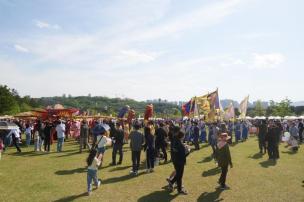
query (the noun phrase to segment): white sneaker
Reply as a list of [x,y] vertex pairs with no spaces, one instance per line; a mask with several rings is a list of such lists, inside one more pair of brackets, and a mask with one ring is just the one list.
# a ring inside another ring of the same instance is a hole
[[98,180],[97,188],[100,187],[101,183],[101,180]]
[[149,173],[150,173],[150,169],[148,169],[144,172]]

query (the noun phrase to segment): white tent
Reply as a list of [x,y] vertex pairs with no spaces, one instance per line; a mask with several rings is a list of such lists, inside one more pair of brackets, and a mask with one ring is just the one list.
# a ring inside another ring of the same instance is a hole
[[274,116],[270,116],[269,115],[268,119],[272,120],[276,118]]

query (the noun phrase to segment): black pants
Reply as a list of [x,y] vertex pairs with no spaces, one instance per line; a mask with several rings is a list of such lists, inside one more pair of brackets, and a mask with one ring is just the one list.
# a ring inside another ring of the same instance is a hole
[[195,150],[199,150],[200,149],[199,146],[199,140],[195,138],[193,141],[194,147],[195,145]]
[[278,159],[279,157],[279,153],[278,144],[270,142],[268,144],[268,149],[267,147],[269,159]]
[[140,161],[140,157],[141,151],[132,151],[132,158],[133,172],[137,172],[139,169]]
[[164,160],[167,161],[167,157],[166,146],[164,145],[158,145],[156,146],[157,156],[159,156],[159,150],[161,149],[162,152],[164,156]]
[[13,143],[16,148],[18,152],[21,152],[21,148],[20,150],[18,139],[13,135],[12,137],[13,139]]
[[153,149],[149,149],[149,147],[146,151],[146,157],[147,165],[147,169],[154,168],[155,154],[155,150]]
[[219,179],[219,183],[223,188],[225,186],[226,178],[228,170],[228,165],[224,165],[226,166],[222,166],[221,169],[221,175]]
[[259,148],[261,153],[264,151],[266,154],[266,143],[264,138],[258,138],[259,144]]
[[176,182],[177,184],[177,188],[179,193],[182,189],[182,179],[184,171],[184,164],[175,164],[174,162],[174,166],[176,173],[174,177],[171,181],[172,185],[173,184]]
[[44,141],[44,150],[46,151],[50,151],[50,138],[45,138]]
[[123,150],[122,152],[123,145],[121,144],[115,144],[113,145],[112,158],[112,163],[115,164],[116,164],[116,156],[118,150],[119,156],[119,163],[121,163],[123,159]]

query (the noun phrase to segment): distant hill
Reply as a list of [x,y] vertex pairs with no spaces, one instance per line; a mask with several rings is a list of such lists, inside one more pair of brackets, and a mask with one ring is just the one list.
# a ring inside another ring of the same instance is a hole
[[297,107],[304,106],[304,101],[297,101],[299,102],[295,102],[291,103],[291,106]]
[[[64,96],[60,97],[49,97],[35,98],[36,105],[40,107],[54,106],[56,104],[61,104],[67,108],[71,107],[80,109],[83,113],[85,111],[91,114],[96,114],[98,113],[106,115],[111,115],[115,116],[121,108],[127,105],[134,109],[137,115],[143,116],[145,109],[146,105],[150,103],[144,102],[140,102],[132,99],[124,98],[126,99],[116,98],[111,98],[99,96],[93,96],[95,97],[87,96],[83,96],[71,97],[73,96],[66,97]],[[168,115],[173,116],[181,116],[180,107],[174,104],[170,103],[158,102],[160,103],[153,103],[155,115],[164,117]]]

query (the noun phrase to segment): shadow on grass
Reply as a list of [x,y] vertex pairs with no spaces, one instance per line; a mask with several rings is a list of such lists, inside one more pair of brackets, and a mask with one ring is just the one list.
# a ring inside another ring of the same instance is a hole
[[213,192],[206,192],[202,193],[198,199],[197,198],[197,202],[215,202],[222,201],[225,199],[221,198],[220,199],[220,195],[223,190],[217,189]]
[[26,152],[22,152],[12,153],[8,155],[17,156],[22,156],[26,157],[31,156],[39,156],[49,154],[46,152],[41,152],[30,151]]
[[60,175],[69,175],[77,173],[82,173],[86,171],[86,168],[76,168],[78,169],[66,170],[60,170],[55,172],[55,174]]
[[218,167],[214,167],[216,168],[213,168],[209,170],[203,172],[202,175],[204,177],[212,176],[220,173],[221,171],[222,170]]
[[249,158],[255,159],[259,159],[263,157],[263,154],[258,152],[259,153],[257,153],[253,155],[248,157]]
[[200,163],[205,163],[209,162],[213,160],[212,156],[207,156],[209,157],[205,157],[202,161],[197,162]]
[[267,168],[271,166],[275,166],[276,165],[276,161],[271,159],[266,161],[260,162],[260,165],[265,168]]
[[87,195],[87,194],[85,191],[84,193],[77,195],[70,196],[59,199],[54,201],[55,202],[64,202],[73,201],[82,197],[88,196]]
[[133,166],[124,166],[120,167],[116,167],[108,171],[110,172],[119,171],[127,169]]
[[115,177],[102,180],[102,184],[108,184],[120,182],[124,181],[140,176],[144,174],[144,172],[141,172],[140,174],[139,172],[137,176],[130,174],[118,177]]
[[81,154],[79,151],[75,151],[75,152],[68,153],[63,155],[57,156],[53,156],[53,158],[62,157],[66,157],[74,155]]
[[291,155],[296,154],[297,154],[297,151],[282,151],[282,153]]
[[165,187],[163,187],[161,191],[156,191],[144,196],[141,197],[136,201],[141,202],[148,202],[152,201],[150,202],[161,201],[170,201],[177,197],[178,195],[179,194],[171,195],[167,188]]

